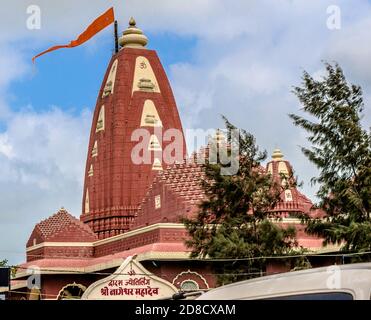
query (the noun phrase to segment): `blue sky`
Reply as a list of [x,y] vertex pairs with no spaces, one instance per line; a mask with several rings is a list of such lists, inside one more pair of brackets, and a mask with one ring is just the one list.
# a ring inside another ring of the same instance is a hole
[[[80,216],[83,176],[92,113],[101,81],[113,50],[112,27],[108,28],[81,47],[56,51],[38,58],[35,68],[31,62],[32,56],[53,45],[66,43],[75,38],[100,14],[113,5],[122,32],[133,15],[149,39],[149,48],[156,50],[166,70],[175,95],[184,128],[215,128],[223,126],[219,114],[225,114],[232,123],[253,133],[259,145],[271,154],[275,147],[280,147],[286,158],[290,161],[303,184],[302,191],[313,199],[317,188],[308,182],[318,171],[301,153],[299,146],[307,144],[304,131],[293,126],[287,114],[299,112],[300,105],[291,92],[292,86],[300,84],[301,73],[306,70],[318,78],[323,74],[322,60],[338,61],[351,82],[362,85],[366,104],[364,126],[370,126],[371,78],[371,1],[361,0],[250,0],[176,0],[118,0],[106,1],[96,0],[64,1],[35,0],[31,3],[40,6],[42,22],[40,31],[26,29],[28,0],[15,0],[2,5],[0,16],[0,259],[7,258],[14,264],[25,259],[25,244],[34,225],[54,213],[62,206],[76,216]],[[341,29],[328,29],[327,22],[329,17],[328,8],[334,4],[341,10]]]
[[[95,106],[96,97],[113,50],[113,25],[104,30],[99,37],[99,45],[95,45],[88,42],[81,46],[71,49],[62,49],[48,54],[39,58],[29,74],[24,78],[13,82],[10,91],[12,98],[12,110],[18,111],[28,105],[34,106],[35,111],[46,111],[53,105],[57,105],[71,112],[80,112],[81,106],[91,108]],[[192,50],[196,44],[196,38],[189,36],[179,36],[169,33],[155,34],[148,32],[148,36],[151,40],[150,47],[155,48],[167,72],[172,64],[184,62],[192,62]],[[33,52],[28,52],[30,58]],[[42,46],[37,50],[43,50]],[[93,45],[94,50],[90,51]],[[35,50],[35,54],[39,51]]]

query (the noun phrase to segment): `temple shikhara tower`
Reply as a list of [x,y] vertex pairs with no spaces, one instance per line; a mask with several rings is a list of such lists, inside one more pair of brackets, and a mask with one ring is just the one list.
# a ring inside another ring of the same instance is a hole
[[[129,27],[118,41],[123,48],[110,60],[98,97],[91,129],[86,168],[81,220],[89,225],[100,239],[106,238],[123,233],[128,230],[142,200],[155,175],[169,163],[162,158],[161,151],[165,149],[170,142],[162,140],[162,133],[170,129],[175,129],[183,136],[182,127],[173,93],[163,67],[155,51],[145,48],[148,40],[132,18],[129,23]],[[135,130],[142,128],[149,132],[146,143],[150,158],[149,163],[135,164],[132,154],[136,144]],[[177,156],[180,163],[185,157],[185,144],[184,139],[179,147],[182,151]]]
[[[94,299],[157,299],[178,290],[205,290],[216,286],[216,279],[213,273],[214,262],[189,258],[190,249],[185,246],[187,232],[179,217],[195,213],[201,200],[206,197],[200,183],[204,177],[203,167],[195,162],[186,161],[186,148],[181,120],[170,84],[156,51],[147,48],[148,40],[132,18],[119,40],[120,50],[113,55],[109,63],[98,95],[92,122],[86,160],[81,213],[70,214],[63,208],[50,217],[36,224],[26,245],[27,261],[19,267],[12,283],[12,299],[64,299],[68,297]],[[282,193],[281,200],[274,210],[282,215],[282,224],[293,225],[297,228],[299,244],[318,253],[321,249],[322,240],[307,235],[301,222],[291,215],[295,212],[319,216],[321,212],[311,210],[312,202],[295,187],[291,186]],[[281,181],[282,174],[289,176],[292,171],[291,165],[278,148],[264,169],[283,185],[290,181]],[[38,266],[41,277],[40,286],[32,289],[27,288],[28,271]],[[170,160],[165,150],[171,150]],[[135,257],[135,261],[128,261],[129,257]],[[147,272],[148,276],[136,277]],[[172,134],[166,138],[165,132]]]

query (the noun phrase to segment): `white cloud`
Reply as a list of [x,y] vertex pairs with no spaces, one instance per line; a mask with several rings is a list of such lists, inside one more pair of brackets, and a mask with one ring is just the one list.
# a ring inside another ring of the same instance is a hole
[[[299,112],[300,104],[291,92],[292,86],[299,85],[302,71],[306,70],[318,77],[324,74],[321,60],[339,61],[351,82],[361,84],[365,93],[365,101],[370,101],[370,90],[371,70],[368,62],[371,50],[369,35],[371,20],[371,7],[367,1],[356,1],[358,5],[345,1],[260,1],[256,6],[237,7],[234,3],[229,2],[224,9],[224,14],[218,14],[213,8],[203,24],[197,23],[198,12],[191,17],[192,25],[187,30],[196,33],[199,39],[193,58],[196,63],[173,65],[171,69],[171,78],[182,116],[186,121],[186,126],[210,128],[222,125],[219,114],[224,114],[235,124],[246,129],[255,135],[259,144],[270,152],[276,147],[280,147],[288,160],[290,160],[300,179],[305,182],[303,189],[308,196],[314,198],[315,189],[310,184],[310,178],[318,173],[315,168],[301,153],[299,146],[307,145],[305,132],[294,127],[287,114]],[[340,5],[342,14],[342,29],[333,31],[326,28],[327,6],[334,4]],[[367,119],[371,118],[370,109],[368,104],[365,123],[370,123]],[[242,18],[246,22],[239,27],[234,24]],[[206,23],[210,18],[214,23]],[[225,30],[230,33],[226,36]]]
[[11,110],[7,102],[10,97],[10,94],[8,89],[11,82],[18,79],[27,73],[30,70],[25,61],[22,51],[16,49],[13,45],[6,43],[0,43],[0,122],[8,118],[11,114]]
[[[73,214],[77,216],[81,213],[82,189],[84,170],[84,160],[87,150],[88,136],[91,119],[91,113],[85,110],[80,115],[74,116],[56,107],[46,112],[37,112],[30,110],[13,113],[7,124],[6,131],[0,134],[0,187],[1,195],[0,218],[0,233],[3,243],[0,247],[0,256],[4,256],[1,250],[6,248],[15,252],[4,255],[14,261],[21,261],[23,255],[18,255],[23,248],[35,223],[47,217],[64,205]],[[11,241],[4,242],[6,238]]]
[[[358,78],[369,85],[371,78],[371,66],[370,62],[371,50],[371,41],[370,37],[371,23],[371,15],[367,18],[362,19],[351,25],[345,26],[343,31],[339,33],[335,33],[328,44],[326,57],[329,59],[338,61],[342,65],[345,70],[349,70],[352,76]],[[371,12],[370,8],[368,12]]]
[[13,157],[13,149],[12,147],[9,143],[8,135],[6,133],[1,135],[0,136],[0,154],[4,155],[7,158],[11,160]]

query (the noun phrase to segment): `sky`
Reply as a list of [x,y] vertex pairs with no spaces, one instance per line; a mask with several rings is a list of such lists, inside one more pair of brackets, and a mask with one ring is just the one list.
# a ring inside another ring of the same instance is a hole
[[[62,206],[78,218],[81,212],[83,178],[92,113],[104,73],[113,51],[113,27],[109,27],[81,47],[56,51],[40,58],[32,66],[31,57],[53,45],[65,44],[74,39],[98,16],[113,5],[120,32],[125,29],[130,16],[134,16],[138,25],[149,38],[148,48],[156,50],[164,66],[172,86],[184,128],[205,129],[223,127],[220,115],[225,115],[233,124],[254,134],[260,147],[270,154],[278,146],[294,168],[299,180],[303,182],[302,191],[314,201],[317,187],[310,184],[310,179],[319,172],[301,153],[300,146],[307,146],[305,131],[293,126],[288,113],[300,113],[301,106],[292,92],[293,86],[300,85],[300,78],[304,69],[318,79],[323,75],[323,61],[338,62],[342,67],[348,80],[362,86],[365,100],[364,127],[370,127],[371,79],[371,3],[365,0],[250,0],[128,0],[112,1],[90,0],[14,0],[2,4],[0,11],[0,259],[6,259],[15,264],[25,260],[25,245],[35,224],[56,212]],[[40,29],[28,29],[29,7],[36,5],[40,10]]]

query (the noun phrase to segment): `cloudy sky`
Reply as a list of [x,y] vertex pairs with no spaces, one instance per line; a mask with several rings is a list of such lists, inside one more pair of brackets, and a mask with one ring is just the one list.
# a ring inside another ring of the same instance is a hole
[[[54,52],[39,59],[34,67],[30,57],[52,45],[67,43],[81,33],[92,20],[113,5],[122,31],[132,15],[150,39],[149,47],[157,51],[169,76],[177,102],[184,128],[215,128],[221,126],[220,114],[226,115],[232,123],[253,133],[259,145],[270,153],[278,146],[291,162],[299,178],[304,181],[303,191],[313,199],[316,189],[308,182],[317,171],[301,154],[299,145],[306,145],[305,133],[293,126],[287,114],[293,112],[299,112],[300,106],[291,92],[292,86],[300,84],[300,77],[303,69],[320,78],[323,71],[322,60],[339,62],[351,82],[362,85],[366,104],[364,126],[370,126],[371,80],[371,3],[365,0],[340,1],[332,0],[255,0],[126,0],[111,1],[91,0],[14,0],[2,4],[0,15],[0,259],[7,258],[13,263],[23,262],[25,254],[25,244],[35,223],[46,218],[63,206],[76,216],[80,215],[83,176],[91,118],[98,90],[113,48],[112,28],[108,28],[81,47]],[[41,29],[31,30],[27,29],[28,9],[30,5],[38,5],[41,11]],[[339,8],[341,20],[334,23],[331,15]],[[328,21],[341,29],[328,28]]]

